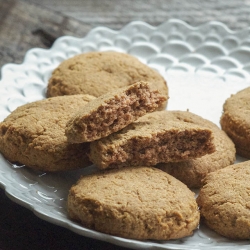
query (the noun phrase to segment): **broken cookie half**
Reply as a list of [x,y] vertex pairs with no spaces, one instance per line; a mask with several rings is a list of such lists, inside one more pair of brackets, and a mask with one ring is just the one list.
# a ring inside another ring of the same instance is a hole
[[107,94],[103,95],[86,105],[75,114],[67,123],[65,133],[69,142],[74,143],[93,141],[109,135],[120,130],[147,113],[154,111],[161,106],[162,103],[166,101],[166,98],[157,91],[150,89],[149,84],[145,82],[138,82],[130,86],[118,89]]
[[200,157],[204,155],[213,153],[216,150],[213,142],[213,134],[210,129],[188,122],[168,119],[171,117],[171,111],[157,111],[140,117],[139,119],[120,131],[110,135],[97,141],[91,142],[90,147],[90,152],[89,156],[92,162],[102,169],[111,168],[119,168],[125,166],[138,166],[142,165],[151,166],[161,163],[172,162],[177,162]]

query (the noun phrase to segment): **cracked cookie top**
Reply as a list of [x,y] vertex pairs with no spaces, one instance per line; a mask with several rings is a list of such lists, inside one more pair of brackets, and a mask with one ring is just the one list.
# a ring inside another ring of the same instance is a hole
[[233,239],[250,239],[250,183],[249,181],[250,177],[250,161],[246,161],[246,162],[235,164],[209,174],[207,176],[204,181],[204,185],[201,189],[197,200],[203,220],[211,229],[224,236]]
[[89,149],[89,144],[69,144],[65,135],[65,129],[66,123],[73,113],[78,110],[79,106],[83,106],[91,100],[95,99],[95,97],[88,95],[73,95],[71,96],[62,96],[50,98],[26,104],[19,107],[10,114],[4,121],[0,123],[0,152],[10,161],[19,163],[35,169],[46,171],[56,171],[80,168],[91,164],[86,154]]
[[73,219],[79,221],[85,226],[99,231],[118,236],[136,239],[147,239],[164,240],[180,238],[191,234],[197,227],[200,216],[193,192],[187,188],[187,186],[168,174],[156,168],[144,167],[129,167],[120,169],[105,171],[82,177],[70,190],[68,198],[68,208],[69,216]]
[[157,89],[167,98],[162,107],[163,110],[166,106],[168,95],[168,88],[165,79],[155,70],[143,63],[133,56],[128,54],[112,51],[106,51],[104,52],[90,52],[77,55],[62,62],[54,71],[49,81],[47,91],[47,97],[76,94],[89,94],[97,97],[118,88],[128,86],[139,81],[145,81],[150,83],[153,89]]

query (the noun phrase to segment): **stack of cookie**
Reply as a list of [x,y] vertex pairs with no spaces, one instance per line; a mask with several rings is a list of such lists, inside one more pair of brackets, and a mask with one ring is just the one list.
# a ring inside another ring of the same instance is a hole
[[116,52],[91,52],[77,56],[65,61],[54,71],[48,84],[47,99],[24,105],[12,112],[0,125],[0,151],[10,162],[17,162],[38,170],[55,172],[82,168],[94,164],[100,169],[97,173],[87,176],[82,176],[76,184],[70,189],[68,199],[68,211],[71,218],[80,222],[87,227],[106,233],[128,238],[166,240],[180,238],[192,234],[199,224],[200,214],[194,194],[189,188],[200,188],[203,184],[202,180],[210,173],[233,164],[235,157],[235,146],[224,132],[211,122],[187,111],[166,111],[168,96],[168,87],[162,76],[130,55]]

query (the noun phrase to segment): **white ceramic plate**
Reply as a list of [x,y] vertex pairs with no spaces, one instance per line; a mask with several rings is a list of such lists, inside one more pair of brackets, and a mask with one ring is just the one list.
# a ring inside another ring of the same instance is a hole
[[[23,63],[19,65],[13,64],[7,64],[2,69],[2,79],[0,83],[0,122],[17,107],[26,103],[45,98],[46,86],[52,71],[62,61],[77,54],[90,51],[96,51],[113,50],[128,53],[138,57],[141,61],[158,70],[167,80],[170,92],[169,109],[189,110],[214,122],[218,125],[222,110],[222,106],[226,98],[249,85],[250,75],[250,42],[249,29],[234,32],[228,29],[224,24],[216,22],[207,23],[198,27],[192,27],[179,20],[170,20],[155,28],[143,22],[132,22],[119,31],[115,31],[104,27],[95,28],[84,38],[62,37],[57,40],[51,49],[47,50],[35,48],[27,52]],[[52,223],[62,226],[82,235],[126,247],[140,249],[249,249],[249,241],[231,241],[218,235],[204,226],[195,231],[194,235],[179,240],[163,241],[140,241],[125,239],[104,234],[85,228],[69,219],[66,210],[66,200],[69,188],[77,180],[80,175],[93,171],[94,167],[92,166],[82,170],[56,174],[37,172],[21,167],[10,165],[0,154],[0,183],[10,198],[21,205],[33,210],[37,216]],[[238,158],[238,162],[244,160]]]

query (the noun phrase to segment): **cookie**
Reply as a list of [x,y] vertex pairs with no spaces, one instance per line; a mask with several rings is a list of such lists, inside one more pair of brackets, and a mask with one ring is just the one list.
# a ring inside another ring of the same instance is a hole
[[47,97],[51,97],[58,96],[76,94],[89,94],[98,97],[117,88],[128,86],[139,81],[145,81],[150,83],[154,89],[158,89],[160,93],[166,97],[166,100],[160,109],[165,109],[168,97],[168,88],[165,80],[158,72],[139,61],[138,59],[131,55],[123,53],[111,51],[107,51],[105,52],[90,52],[77,55],[62,62],[54,71],[49,81],[47,89]]
[[90,147],[90,158],[100,169],[128,166],[139,166],[141,165],[152,166],[158,163],[163,162],[183,161],[192,158],[196,158],[214,152],[215,148],[212,139],[212,133],[209,129],[190,123],[168,120],[168,113],[171,111],[157,111],[145,115],[121,130],[97,141],[91,142]]
[[164,240],[175,239],[191,235],[198,225],[200,216],[193,192],[188,189],[185,185],[173,177],[158,169],[146,167],[130,167],[120,169],[101,171],[98,173],[82,177],[70,190],[68,197],[68,215],[74,220],[79,221],[86,227],[105,233],[122,237],[143,240],[149,239],[154,240]]
[[205,127],[211,130],[213,133],[214,138],[213,141],[216,149],[214,153],[205,155],[199,158],[187,160],[188,161],[176,162],[159,164],[156,166],[172,175],[186,184],[190,188],[198,188],[202,186],[202,181],[206,174],[225,167],[234,163],[235,159],[235,147],[233,143],[229,137],[216,125],[210,121],[203,118],[190,112],[184,111],[171,111],[165,119],[184,121],[190,123]]
[[89,143],[75,144],[68,143],[65,134],[66,123],[74,112],[79,108],[95,98],[95,97],[88,95],[73,95],[71,96],[65,96],[50,98],[23,105],[19,107],[8,116],[4,121],[0,123],[0,152],[10,161],[25,165],[33,169],[45,171],[60,171],[81,168],[91,164],[86,153],[89,151]]
[[103,95],[88,103],[73,116],[66,125],[65,133],[70,143],[78,143],[92,141],[99,139],[117,131],[120,130],[147,113],[155,110],[167,99],[156,90],[151,90],[146,82],[139,82],[132,85],[117,89],[109,93]]
[[220,121],[222,129],[225,131],[235,144],[237,154],[246,158],[250,158],[250,133],[249,135],[250,127],[250,87],[240,91],[226,100],[223,106],[223,113]]
[[218,233],[226,237],[233,239],[250,240],[250,192],[249,194],[250,186],[250,160],[245,162],[229,166],[225,168],[214,172],[207,175],[205,179],[205,184],[201,189],[197,199],[203,221],[209,227]]

